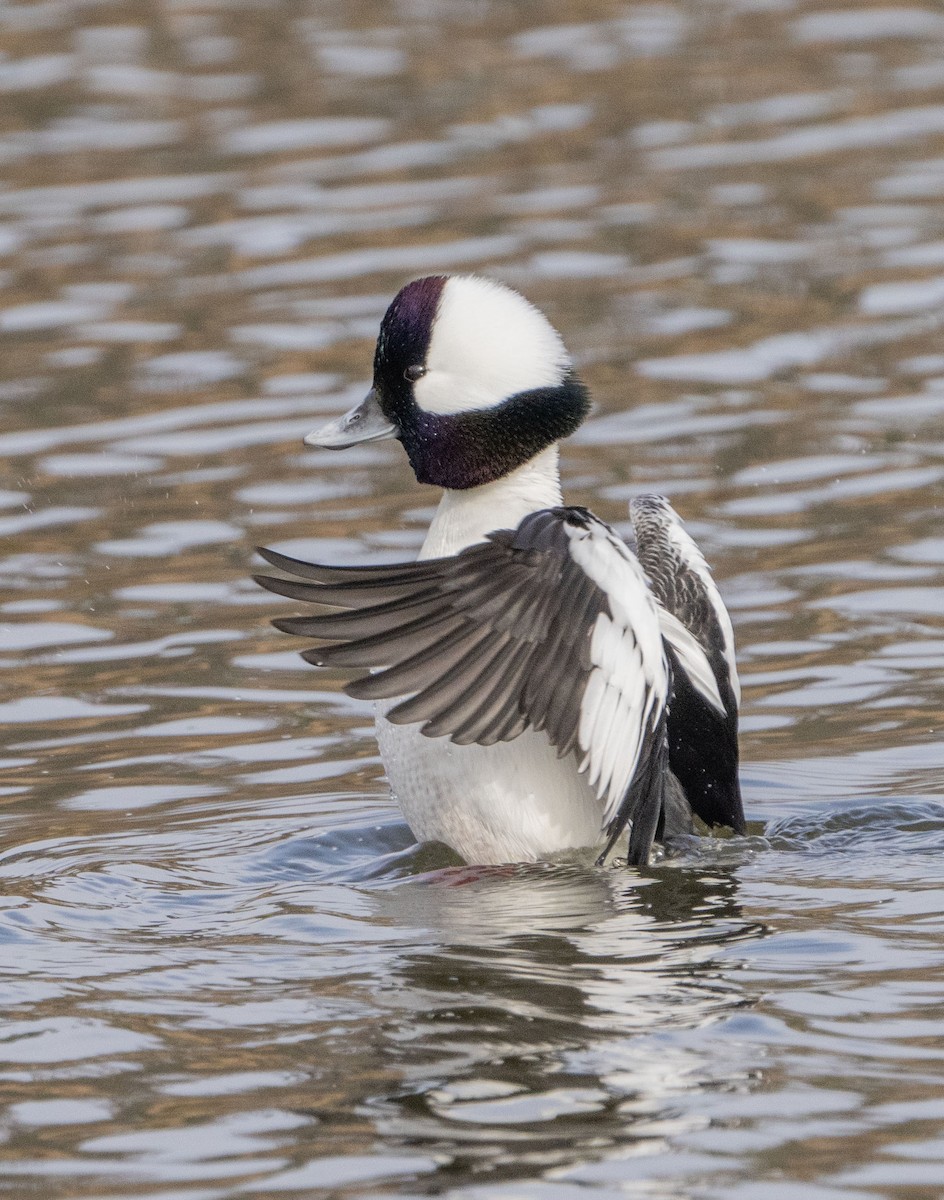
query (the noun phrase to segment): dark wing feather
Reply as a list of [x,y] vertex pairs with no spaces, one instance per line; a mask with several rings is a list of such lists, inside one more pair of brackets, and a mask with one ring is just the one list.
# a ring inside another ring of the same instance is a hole
[[694,811],[707,825],[724,824],[743,834],[745,827],[739,780],[738,717],[739,690],[730,620],[702,555],[668,502],[660,496],[641,496],[632,501],[630,508],[639,558],[658,602],[692,634],[707,656],[725,712],[710,703],[670,647],[673,670],[673,695],[667,722],[670,766]]
[[[665,710],[669,684],[656,611],[638,563],[614,532],[583,510],[561,508],[533,513],[515,530],[498,531],[452,558],[369,567],[336,568],[306,563],[264,550],[266,560],[297,578],[289,580],[258,576],[260,585],[293,598],[343,610],[275,622],[284,631],[329,642],[303,654],[318,665],[368,667],[374,672],[356,679],[345,689],[358,698],[398,700],[385,717],[395,723],[418,723],[428,736],[447,736],[458,744],[492,744],[517,737],[527,728],[544,729],[560,755],[578,751],[603,802],[611,846],[627,823],[632,821],[631,860],[646,862],[660,809],[666,747]],[[602,662],[593,635],[601,616],[607,620],[609,658]],[[589,713],[582,707],[590,677],[595,677],[596,708]]]

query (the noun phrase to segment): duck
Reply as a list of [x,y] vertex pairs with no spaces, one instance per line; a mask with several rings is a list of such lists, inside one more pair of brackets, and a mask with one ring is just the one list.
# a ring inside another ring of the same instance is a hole
[[642,495],[630,501],[631,532],[625,537],[586,508],[563,503],[558,448],[590,412],[590,397],[557,330],[542,312],[509,286],[477,275],[434,275],[412,280],[398,292],[381,319],[371,387],[362,403],[305,437],[306,446],[332,450],[388,439],[400,441],[417,481],[442,490],[417,561],[363,566],[316,564],[261,547],[259,554],[283,574],[255,576],[264,588],[319,610],[273,621],[280,631],[318,641],[301,656],[315,666],[355,670],[345,692],[375,705],[378,746],[392,792],[417,841],[444,843],[470,866],[532,862],[589,850],[601,867],[624,837],[626,864],[648,865],[655,845],[692,831],[694,818],[745,833],[739,778],[738,719],[740,696],[732,622],[703,555],[664,496]]

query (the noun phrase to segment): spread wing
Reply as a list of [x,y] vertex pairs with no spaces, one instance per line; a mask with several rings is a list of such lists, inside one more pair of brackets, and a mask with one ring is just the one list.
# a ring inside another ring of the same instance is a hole
[[[730,618],[702,554],[667,500],[659,496],[639,496],[630,503],[630,514],[636,538],[638,557],[649,579],[651,589],[663,611],[663,629],[673,667],[673,693],[668,720],[669,762],[694,812],[709,825],[724,824],[743,834],[745,827],[738,772],[738,715],[740,688],[735,661],[734,636]],[[700,675],[704,660],[687,662],[684,649],[672,641],[677,626],[687,631],[702,649],[710,667],[721,703],[708,703],[705,680]]]
[[335,607],[343,611],[274,622],[281,630],[330,642],[302,654],[316,665],[368,668],[345,689],[352,696],[374,700],[400,698],[384,715],[394,723],[418,723],[426,736],[444,736],[459,744],[490,744],[515,738],[527,728],[544,730],[561,757],[572,752],[603,803],[603,826],[610,837],[601,860],[630,821],[630,860],[646,863],[661,809],[667,759],[666,722],[671,679],[655,604],[637,559],[616,533],[584,509],[556,507],[529,515],[516,530],[498,531],[454,557],[383,566],[338,568],[300,562],[272,551],[260,550],[267,561],[295,578],[256,577],[264,587],[295,599]]

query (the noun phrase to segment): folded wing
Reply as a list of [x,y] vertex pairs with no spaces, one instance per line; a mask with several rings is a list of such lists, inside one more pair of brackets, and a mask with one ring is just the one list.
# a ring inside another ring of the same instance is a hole
[[[640,496],[631,501],[630,510],[638,557],[663,613],[663,628],[673,669],[673,691],[668,719],[669,763],[695,813],[709,825],[724,824],[743,834],[745,827],[739,781],[738,720],[740,689],[735,660],[733,631],[730,618],[702,554],[667,500],[659,496]],[[704,657],[687,656],[686,645],[678,636],[679,627],[690,635],[707,659],[717,691],[713,697],[704,675]]]

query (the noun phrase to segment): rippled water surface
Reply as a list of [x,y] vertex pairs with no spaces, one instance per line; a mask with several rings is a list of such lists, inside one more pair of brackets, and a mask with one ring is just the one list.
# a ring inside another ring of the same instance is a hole
[[[944,1192],[944,731],[944,8],[930,0],[669,0],[655,3],[311,2],[38,0],[0,5],[0,725],[0,996],[0,1185],[11,1197],[183,1200],[294,1195],[801,1200],[937,1197]],[[379,315],[407,277],[439,269],[483,270],[524,290],[562,329],[598,406],[562,457],[568,496],[620,525],[635,491],[668,493],[707,552],[734,615],[745,687],[743,751],[749,838],[697,838],[644,873],[554,864],[466,871],[437,848],[417,848],[387,796],[367,712],[267,625],[287,605],[249,583],[254,543],[343,562],[414,555],[436,497],[414,482],[395,444],[330,455],[302,451],[301,435],[364,393]]]

